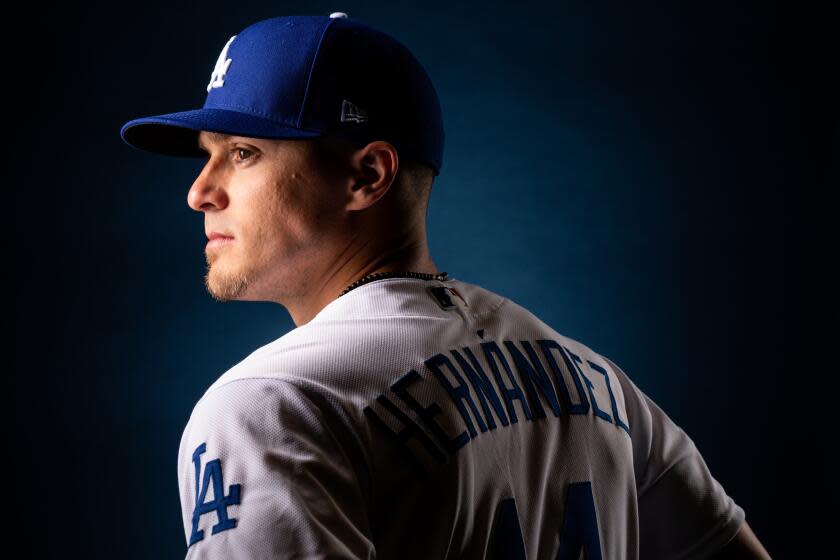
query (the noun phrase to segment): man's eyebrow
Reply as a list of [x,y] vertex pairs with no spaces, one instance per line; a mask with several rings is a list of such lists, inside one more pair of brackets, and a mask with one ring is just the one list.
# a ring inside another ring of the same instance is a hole
[[[205,137],[209,138],[211,142],[216,143],[222,142],[231,137],[230,135],[209,131],[202,131],[205,133]],[[197,136],[198,147],[206,151],[207,149],[203,143],[201,134],[199,133],[198,138]]]

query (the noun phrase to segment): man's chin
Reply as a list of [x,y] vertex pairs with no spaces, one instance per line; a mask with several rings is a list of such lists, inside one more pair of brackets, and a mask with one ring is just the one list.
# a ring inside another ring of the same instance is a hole
[[211,267],[205,276],[205,286],[209,294],[218,301],[224,302],[242,299],[247,291],[249,284],[249,280],[247,275],[243,273],[233,274],[226,274],[216,270]]

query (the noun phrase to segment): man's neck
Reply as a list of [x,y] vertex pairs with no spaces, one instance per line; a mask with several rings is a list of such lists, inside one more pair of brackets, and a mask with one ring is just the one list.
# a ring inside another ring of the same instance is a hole
[[435,274],[439,272],[429,254],[427,244],[424,242],[405,245],[397,249],[388,252],[382,253],[377,257],[351,259],[335,269],[312,297],[307,301],[300,301],[298,306],[286,306],[296,326],[301,326],[309,322],[313,318],[327,305],[340,296],[345,289],[358,280],[372,274],[382,272],[417,272]]

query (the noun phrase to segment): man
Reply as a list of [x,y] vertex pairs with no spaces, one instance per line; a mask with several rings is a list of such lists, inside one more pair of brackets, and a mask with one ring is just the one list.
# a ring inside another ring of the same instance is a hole
[[211,76],[203,109],[132,120],[120,130],[125,142],[147,151],[208,158],[188,193],[189,207],[205,214],[207,289],[218,300],[276,301],[289,311],[297,328],[249,355],[214,382],[195,406],[182,437],[177,466],[188,558],[606,558],[769,558],[745,522],[745,514],[712,476],[691,439],[629,379],[617,364],[581,343],[561,335],[513,301],[437,270],[426,245],[425,220],[430,188],[441,169],[444,138],[440,106],[433,86],[421,64],[398,41],[340,12],[327,16],[293,16],[259,21],[226,41]]

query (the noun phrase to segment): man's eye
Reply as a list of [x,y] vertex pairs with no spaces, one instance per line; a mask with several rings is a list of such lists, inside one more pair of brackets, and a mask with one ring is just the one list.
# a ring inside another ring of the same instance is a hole
[[[250,158],[254,153],[253,151],[245,148],[237,147],[232,150],[234,155],[234,159],[238,161],[244,161]],[[244,153],[245,155],[241,155]]]

